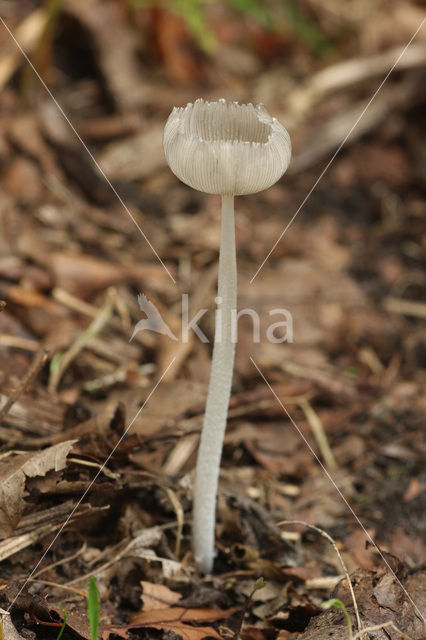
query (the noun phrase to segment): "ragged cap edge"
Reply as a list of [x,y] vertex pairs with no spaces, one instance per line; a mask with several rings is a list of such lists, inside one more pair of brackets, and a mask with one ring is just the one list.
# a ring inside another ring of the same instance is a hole
[[[255,105],[251,103],[241,105],[237,102],[227,102],[224,98],[209,102],[199,97],[194,103],[189,103],[184,107],[174,107],[165,126],[163,141],[165,154],[170,167],[177,177],[190,186],[203,192],[225,195],[242,195],[261,191],[273,185],[287,169],[291,155],[291,144],[289,134],[285,128],[276,118],[272,117],[262,103]],[[224,105],[228,108],[222,113],[216,108],[220,105]],[[268,127],[269,131],[263,130],[259,124]],[[256,139],[239,139],[251,136]]]

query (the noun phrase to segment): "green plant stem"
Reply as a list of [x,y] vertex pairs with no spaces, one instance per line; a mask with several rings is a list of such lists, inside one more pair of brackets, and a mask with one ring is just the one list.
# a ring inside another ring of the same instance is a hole
[[234,210],[234,196],[222,196],[221,240],[219,262],[218,291],[215,337],[207,402],[197,459],[194,492],[193,525],[193,547],[195,560],[202,572],[210,573],[213,569],[216,502],[219,472],[232,382],[235,347],[235,337],[233,333],[233,324],[236,320],[237,285]]
[[348,640],[353,640],[352,625],[351,619],[349,614],[345,606],[342,601],[336,598],[334,598],[327,601],[321,603],[321,607],[325,609],[329,609],[330,607],[334,607],[339,609],[342,611],[345,618],[348,630]]
[[62,607],[60,608],[62,609],[64,616],[62,625],[57,637],[56,640],[60,640],[60,639],[62,636],[66,626],[66,622],[67,616],[66,610]]

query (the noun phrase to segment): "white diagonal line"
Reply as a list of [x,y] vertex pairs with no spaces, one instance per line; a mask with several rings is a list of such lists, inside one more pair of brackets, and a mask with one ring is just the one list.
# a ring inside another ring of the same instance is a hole
[[81,144],[104,179],[146,242],[175,285],[176,283],[174,278],[135,218],[117,191],[104,171],[101,167],[88,147],[51,91],[13,34],[2,17],[0,15],[0,20],[6,30],[40,82],[69,126]]
[[275,398],[284,412],[307,446],[324,473],[332,484],[358,524],[361,528],[369,541],[374,547],[393,576],[411,603],[422,620],[426,623],[426,620],[418,607],[398,578],[378,546],[365,528],[361,521],[328,471],[323,464],[302,432],[293,419],[267,379],[251,356],[249,356],[252,363]]
[[283,237],[319,183],[339,153],[351,134],[358,124],[384,85],[395,68],[422,27],[426,19],[424,18],[408,42],[403,49],[390,69],[350,129],[315,182],[282,232],[276,241],[250,281],[251,285]]
[[28,582],[32,577],[66,526],[101,473],[134,423],[154,393],[168,371],[172,365],[176,358],[174,356],[173,358],[158,380],[137,412],[99,469],[71,511],[51,542],[50,543],[41,557],[28,576],[13,600],[9,605],[8,612],[25,587]]

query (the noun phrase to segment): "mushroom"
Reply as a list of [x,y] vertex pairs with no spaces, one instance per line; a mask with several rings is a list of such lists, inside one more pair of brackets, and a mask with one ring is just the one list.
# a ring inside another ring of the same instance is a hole
[[221,239],[219,261],[217,309],[215,334],[209,388],[196,466],[193,513],[193,550],[196,563],[202,572],[209,573],[213,570],[216,499],[220,464],[233,374],[237,313],[237,287],[234,209],[234,196],[255,193],[270,187],[283,175],[290,161],[291,145],[288,132],[262,105],[240,104],[222,99],[212,102],[199,99],[185,107],[173,109],[165,126],[163,142],[166,159],[172,171],[183,183],[203,192],[222,195]]

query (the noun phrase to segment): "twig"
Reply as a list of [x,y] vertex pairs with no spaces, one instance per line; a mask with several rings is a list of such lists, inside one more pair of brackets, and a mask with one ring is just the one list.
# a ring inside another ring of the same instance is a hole
[[[25,51],[31,52],[40,38],[46,23],[46,11],[43,9],[36,9],[17,26],[16,31],[16,36]],[[0,89],[4,87],[21,62],[20,51],[14,50],[6,55],[3,54],[0,66]]]
[[308,400],[301,400],[299,404],[310,426],[320,452],[324,460],[325,466],[331,471],[336,470],[337,464],[333,453],[329,445],[323,425],[319,417]]
[[0,411],[0,422],[3,420],[13,405],[25,390],[31,380],[34,376],[41,368],[45,362],[48,356],[48,351],[45,349],[41,349],[35,356],[31,365],[21,381],[16,388],[11,394],[5,404]]
[[[65,584],[55,583],[57,582],[43,580],[38,578],[31,578],[27,581],[29,582],[42,584],[46,586],[50,586],[59,589],[85,597],[87,597],[87,590],[75,588]],[[69,557],[63,559],[61,563],[66,562],[72,559],[78,555],[81,551],[81,549],[78,553],[73,556]],[[47,570],[60,563],[56,563],[45,568]],[[24,582],[26,578],[22,578],[19,582]]]
[[397,313],[401,315],[411,316],[417,318],[426,319],[426,304],[421,302],[413,301],[409,300],[390,297],[386,297],[384,301],[384,305],[387,311],[393,313]]
[[24,338],[7,334],[0,334],[0,345],[13,348],[27,350],[25,351],[35,352],[40,349],[40,342],[36,340]]
[[113,480],[117,480],[120,478],[120,474],[112,471],[105,466],[107,465],[101,465],[101,464],[79,458],[71,457],[67,457],[68,462],[73,462],[80,465],[94,468],[101,469],[101,470],[105,476]]
[[175,554],[175,560],[179,561],[184,520],[184,512],[181,503],[178,498],[175,492],[171,488],[166,488],[166,492],[176,514],[177,526],[175,549],[174,556]]
[[[93,319],[97,317],[99,310],[96,306],[86,302],[64,290],[60,288],[56,287],[52,291],[52,298],[61,304],[74,311]],[[126,336],[128,341],[130,322],[128,311],[120,297],[114,295],[114,305],[119,317],[115,316],[111,316],[108,321],[107,326],[120,333]],[[146,337],[142,331],[136,334],[134,339],[144,345],[146,344]]]
[[98,309],[95,305],[90,304],[71,294],[69,292],[58,287],[55,287],[52,291],[52,298],[63,305],[72,310],[92,318],[96,318],[98,314]]
[[241,610],[236,630],[234,634],[232,635],[231,640],[239,640],[242,630],[244,618],[249,608],[252,603],[254,594],[259,590],[263,588],[266,584],[262,577],[259,577],[256,581],[254,586],[246,601],[242,607]]
[[[391,627],[393,629],[403,637],[407,640],[412,640],[412,638],[403,632],[395,625],[393,621],[390,621],[383,623],[369,627],[363,629],[362,633],[367,633],[378,630],[381,630],[387,627]],[[353,640],[357,640],[360,636],[361,632],[357,632],[353,637]]]
[[63,374],[73,360],[84,348],[89,340],[100,332],[110,319],[114,306],[114,300],[115,290],[111,288],[108,291],[107,299],[104,306],[99,312],[87,329],[81,334],[78,337],[68,350],[63,354],[57,367],[52,373],[49,380],[48,388],[50,392],[55,392]]
[[357,623],[358,631],[356,635],[362,638],[364,632],[360,618],[357,604],[353,588],[347,568],[333,538],[328,533],[316,526],[304,521],[294,520],[285,520],[278,523],[278,526],[293,524],[302,525],[314,530],[329,541],[333,547],[342,567],[344,573],[347,580],[353,603],[355,616]]
[[[399,46],[369,57],[358,57],[345,60],[329,66],[309,78],[307,82],[293,91],[287,98],[289,114],[299,121],[309,113],[316,102],[328,95],[353,87],[363,81],[384,75],[394,62],[400,53],[402,47]],[[413,43],[397,66],[400,71],[423,65],[426,50],[424,42]]]
[[70,562],[78,557],[87,550],[87,544],[85,541],[78,551],[71,555],[65,557],[40,569],[30,580],[32,582],[38,581],[51,586],[57,586],[61,588],[65,588],[80,594],[81,595],[87,595],[87,591],[83,592],[78,589],[68,587],[60,584],[39,580],[39,576],[43,573],[52,569],[65,563]]

